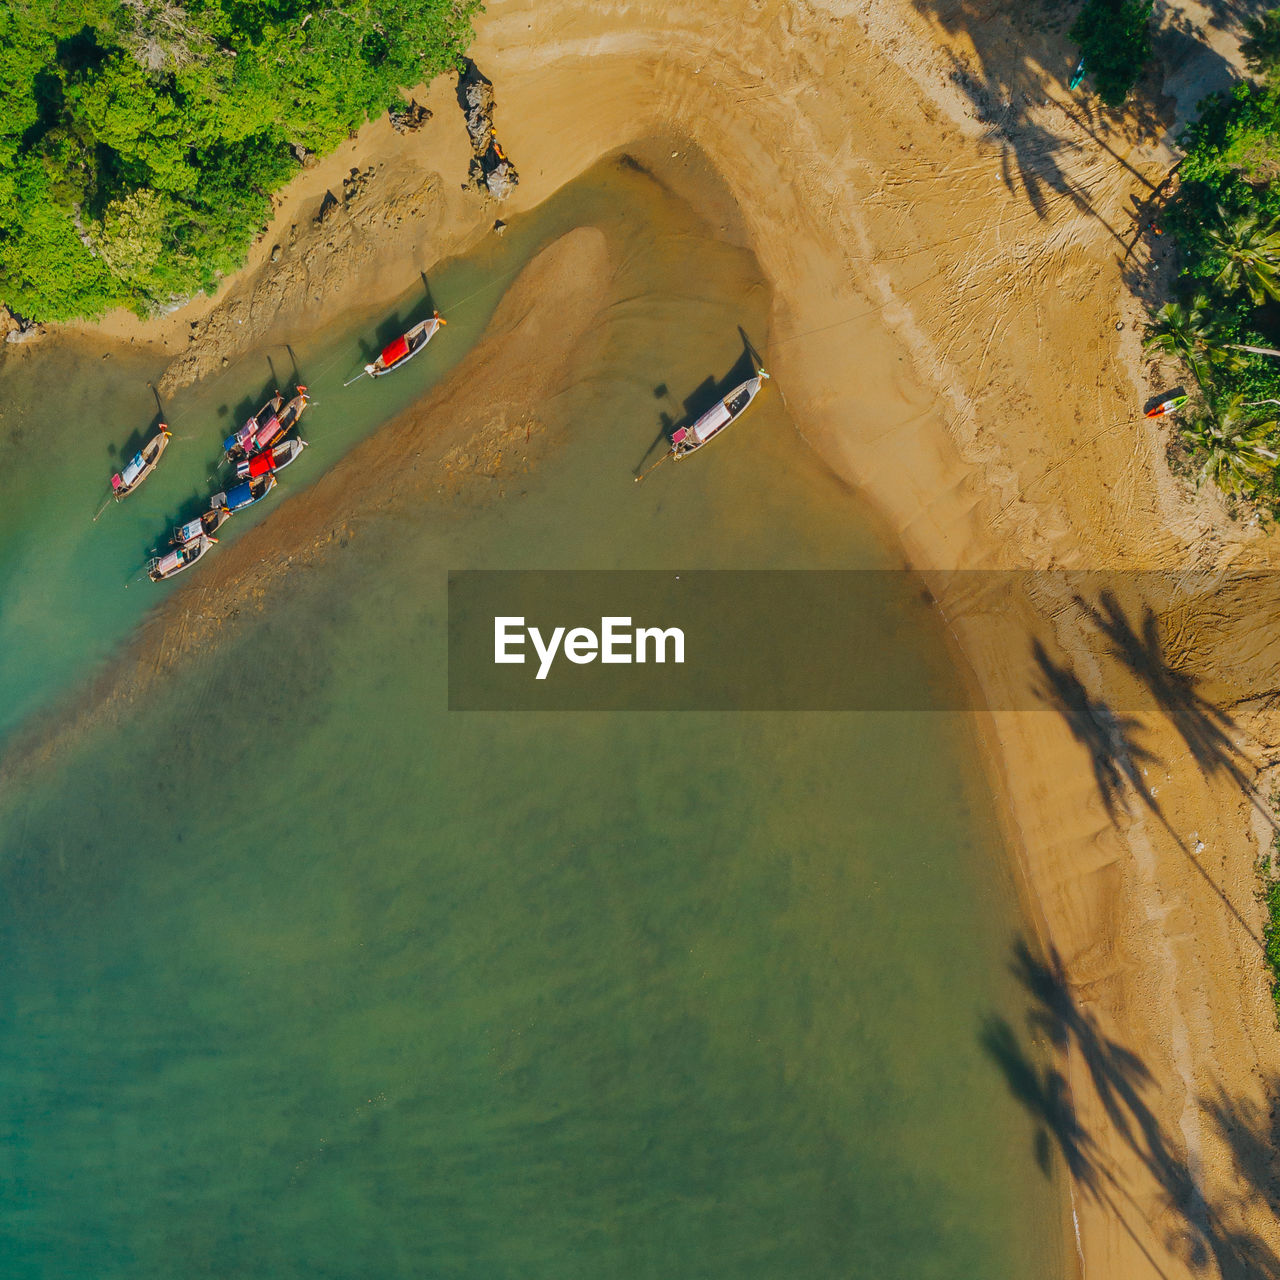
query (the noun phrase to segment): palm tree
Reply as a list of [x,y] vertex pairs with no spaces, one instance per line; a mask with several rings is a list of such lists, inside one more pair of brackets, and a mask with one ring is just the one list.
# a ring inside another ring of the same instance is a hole
[[1210,412],[1192,419],[1181,428],[1182,439],[1195,453],[1204,456],[1196,482],[1212,479],[1225,494],[1248,493],[1276,468],[1277,454],[1274,449],[1278,424],[1275,418],[1267,419],[1252,413],[1241,395],[1235,395],[1211,407]]
[[1243,358],[1236,354],[1237,345],[1223,342],[1217,325],[1210,313],[1211,302],[1205,294],[1196,294],[1187,307],[1173,301],[1162,307],[1146,330],[1143,342],[1145,348],[1183,359],[1190,368],[1198,384],[1204,389],[1211,366],[1238,368]]
[[1228,294],[1244,287],[1255,304],[1260,304],[1268,297],[1280,301],[1280,219],[1264,224],[1258,211],[1232,216],[1219,204],[1218,208],[1219,226],[1208,231],[1208,238],[1225,260],[1215,280]]

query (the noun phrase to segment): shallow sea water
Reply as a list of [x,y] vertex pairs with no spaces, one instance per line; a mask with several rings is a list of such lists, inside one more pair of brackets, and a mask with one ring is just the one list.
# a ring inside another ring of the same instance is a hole
[[[1025,1280],[1062,1274],[1060,1196],[1035,1167],[1031,1127],[978,1042],[989,1015],[1022,1016],[1007,963],[1021,920],[967,719],[943,714],[450,714],[446,709],[446,572],[463,568],[881,568],[895,563],[852,497],[806,451],[778,395],[768,395],[717,447],[634,486],[631,478],[668,414],[741,355],[737,325],[765,346],[769,296],[750,254],[716,237],[682,201],[630,167],[611,163],[432,281],[442,311],[574,224],[602,225],[623,264],[599,344],[566,392],[538,409],[553,442],[535,468],[386,519],[287,584],[226,643],[195,655],[151,698],[0,798],[0,1272],[9,1277],[175,1277],[865,1277],[877,1280]],[[0,703],[10,724],[86,677],[158,597],[122,587],[146,538],[202,480],[237,370],[175,405],[194,434],[180,465],[86,532],[108,429],[99,421],[86,446],[60,413],[72,400],[147,416],[146,372],[69,351],[10,371],[6,425],[54,431],[65,447],[28,496],[6,466],[0,554]],[[317,393],[308,454],[282,477],[282,498],[440,376],[481,330],[499,288],[402,377],[339,391],[358,359],[357,335],[335,334],[296,355]],[[920,635],[920,662],[946,668],[940,635]]]

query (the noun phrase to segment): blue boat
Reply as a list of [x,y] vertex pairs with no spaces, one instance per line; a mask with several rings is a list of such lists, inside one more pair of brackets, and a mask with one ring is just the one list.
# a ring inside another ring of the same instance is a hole
[[245,509],[265,497],[276,485],[277,479],[274,473],[268,473],[235,486],[226,492],[214,495],[210,503],[210,510],[224,508],[229,515]]

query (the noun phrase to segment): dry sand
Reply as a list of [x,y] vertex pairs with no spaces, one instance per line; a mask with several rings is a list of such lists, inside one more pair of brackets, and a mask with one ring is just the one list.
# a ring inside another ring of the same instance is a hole
[[[993,609],[974,580],[932,575],[968,666],[995,708],[982,722],[994,783],[1050,963],[1029,972],[1026,1040],[1056,1036],[1061,1076],[1005,1057],[1012,1084],[1041,1120],[1048,1144],[1071,1169],[1080,1268],[1087,1277],[1280,1276],[1275,1143],[1280,1054],[1261,958],[1254,858],[1271,837],[1266,766],[1280,751],[1266,581],[1177,599],[1134,573],[1141,569],[1268,568],[1280,546],[1168,472],[1165,431],[1138,418],[1148,385],[1125,281],[1147,278],[1149,245],[1136,239],[1133,207],[1164,174],[1170,116],[1120,120],[1100,115],[1062,85],[1073,57],[1061,14],[967,0],[541,0],[498,0],[480,21],[474,55],[497,89],[499,134],[523,177],[514,201],[497,208],[459,191],[468,152],[450,84],[426,95],[437,116],[420,134],[399,137],[379,121],[291,187],[253,261],[218,298],[149,325],[115,317],[105,331],[120,342],[160,342],[179,355],[169,385],[185,382],[250,344],[357,301],[401,291],[416,271],[486,232],[494,217],[537,203],[606,153],[658,135],[689,138],[722,174],[777,300],[769,365],[803,436],[873,504],[918,569],[1110,569],[1108,582],[1031,577]],[[363,193],[318,225],[319,201],[353,167],[375,170]],[[700,160],[675,143],[662,176],[678,187]],[[192,609],[236,567],[228,555],[186,602]],[[417,440],[405,426],[364,447],[384,455]],[[1170,110],[1194,97],[1185,74],[1164,102]],[[236,549],[236,562],[265,548],[262,529]],[[497,324],[487,342],[516,344],[519,329]],[[1226,63],[1193,76],[1198,85],[1229,73]],[[1203,680],[1189,691],[1177,670]]]

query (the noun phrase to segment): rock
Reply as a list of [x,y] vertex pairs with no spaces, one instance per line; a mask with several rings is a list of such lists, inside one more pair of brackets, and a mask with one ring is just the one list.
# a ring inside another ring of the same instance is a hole
[[494,100],[491,86],[485,82],[470,85],[464,90],[466,127],[474,149],[478,152],[487,148],[493,136],[494,130],[492,115]]
[[411,132],[416,131],[431,119],[433,114],[431,110],[420,105],[415,100],[411,100],[407,107],[394,109],[389,112],[389,117],[392,128],[398,133]]
[[324,223],[338,206],[339,202],[331,191],[326,191],[314,220],[317,225]]
[[281,248],[279,244],[276,244],[272,249],[270,259],[271,263],[276,263],[280,260],[281,254]]
[[318,158],[308,149],[300,144],[292,144],[291,149],[295,157],[304,168],[310,168],[318,164]]
[[375,172],[373,166],[363,171],[356,168],[351,169],[349,174],[343,181],[343,201],[350,203],[360,196]]
[[514,168],[505,160],[501,160],[498,165],[485,175],[485,185],[490,195],[499,200],[507,198],[518,183],[518,176]]
[[493,223],[493,231],[499,236],[504,233],[507,225],[503,220],[499,219]]
[[518,182],[518,173],[496,140],[493,118],[495,98],[492,84],[480,72],[473,61],[468,60],[459,79],[458,98],[464,112],[467,131],[472,145],[473,157],[470,165],[469,184],[475,190],[484,192],[496,199],[506,198]]
[[18,344],[32,341],[43,335],[45,329],[39,323],[25,319],[17,315],[4,306],[0,304],[0,333],[6,343]]

